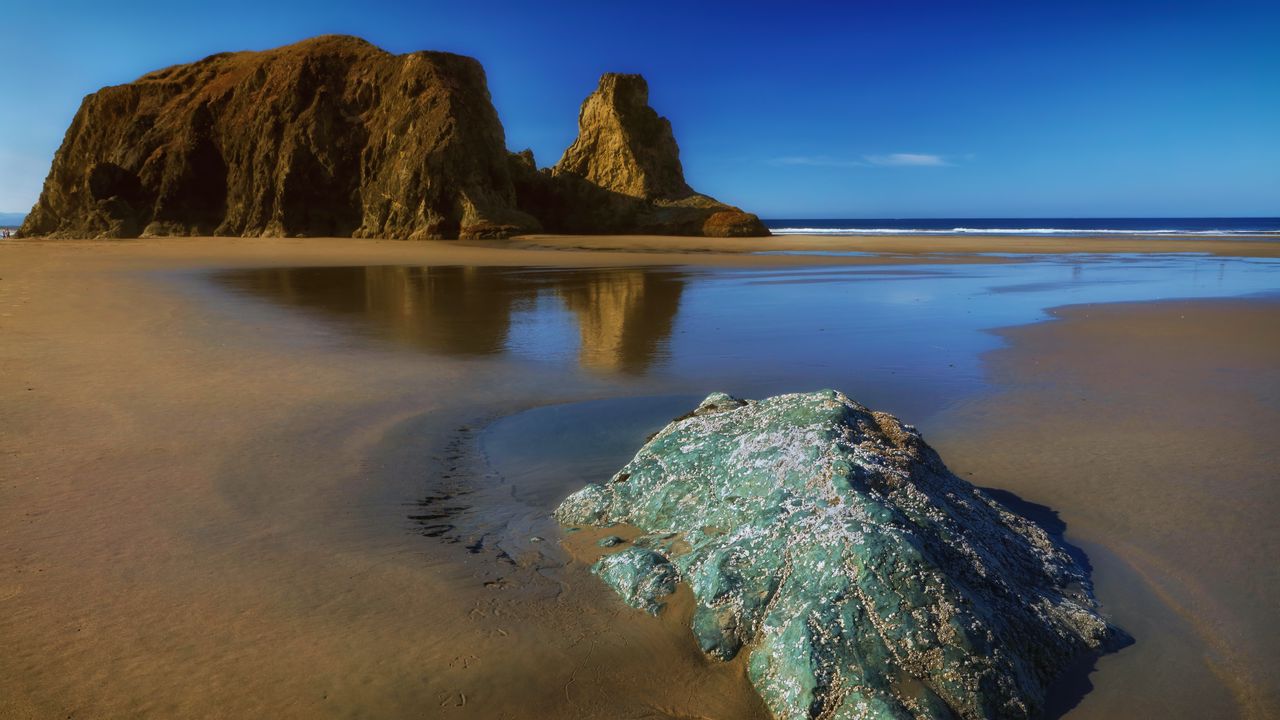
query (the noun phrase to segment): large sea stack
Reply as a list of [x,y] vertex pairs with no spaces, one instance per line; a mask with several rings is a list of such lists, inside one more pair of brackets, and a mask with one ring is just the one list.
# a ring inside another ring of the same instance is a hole
[[85,99],[55,157],[41,196],[23,226],[22,233],[94,237],[210,234],[248,236],[346,235],[399,238],[474,237],[536,229],[537,221],[517,211],[507,167],[504,132],[488,95],[484,71],[476,60],[446,53],[421,52],[395,56],[355,37],[325,36],[270,51],[229,53],[147,74],[135,82],[103,89]]
[[641,534],[629,543],[615,544],[593,569],[630,606],[656,614],[680,582],[688,585],[694,599],[692,631],[704,653],[724,661],[748,651],[748,675],[776,719],[829,720],[928,718],[1030,718],[1042,711],[1048,689],[1072,663],[1125,637],[1100,616],[1086,569],[1060,540],[950,472],[914,429],[885,413],[873,412],[837,392],[827,391],[747,401],[713,393],[696,410],[661,429],[610,481],[590,485],[567,498],[555,514],[565,525],[632,526]]
[[[543,175],[507,151],[504,132],[490,98],[483,69],[475,59],[441,52],[388,53],[356,37],[322,36],[270,51],[225,53],[148,74],[134,82],[102,89],[85,99],[56,154],[40,198],[22,226],[21,234],[63,237],[135,237],[141,235],[336,236],[403,238],[497,238],[549,228],[588,232],[646,232],[664,228],[689,234],[736,234],[752,220],[755,234],[768,234],[757,219],[693,193],[684,184],[669,125],[659,117],[662,133],[634,133],[635,125],[595,123],[597,133],[566,153],[565,169],[545,176],[571,176],[599,192],[551,190],[512,178]],[[624,173],[633,165],[641,175],[636,202],[659,205],[674,197],[699,198],[697,217],[682,215],[679,224],[656,225],[632,211],[633,225],[595,207],[566,206],[564,202],[592,203],[616,191],[615,174],[590,171],[612,163]],[[558,202],[553,208],[538,205],[542,196]],[[529,189],[533,196],[517,198],[518,187]],[[628,147],[627,159],[610,149]]]

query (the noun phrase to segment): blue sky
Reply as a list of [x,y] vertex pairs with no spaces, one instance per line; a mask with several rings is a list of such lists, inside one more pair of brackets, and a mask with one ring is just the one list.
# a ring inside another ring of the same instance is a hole
[[34,201],[63,133],[85,93],[131,80],[148,71],[225,50],[269,48],[321,33],[357,34],[393,52],[441,48],[481,59],[512,150],[532,147],[540,164],[553,164],[574,136],[577,108],[603,71],[641,72],[650,80],[652,105],[672,120],[693,187],[768,217],[1280,216],[1280,3],[1009,2],[675,3],[529,2],[257,2],[163,3],[0,0],[4,30],[0,66],[0,211],[26,211]]

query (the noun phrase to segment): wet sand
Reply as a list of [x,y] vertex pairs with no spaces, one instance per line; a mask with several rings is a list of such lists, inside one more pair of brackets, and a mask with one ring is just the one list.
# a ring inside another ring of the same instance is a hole
[[1010,345],[987,356],[1000,392],[963,404],[937,419],[932,441],[957,473],[1053,508],[1066,523],[1068,537],[1083,544],[1092,559],[1098,593],[1117,622],[1138,638],[1135,646],[1103,659],[1091,679],[1094,687],[1070,717],[1275,717],[1280,711],[1280,618],[1276,599],[1280,590],[1280,526],[1280,444],[1280,309],[1275,301],[1206,300],[1073,307],[1055,311],[1057,321],[1002,330]]
[[[190,289],[181,276],[206,268],[414,263],[575,267],[643,264],[802,265],[814,258],[697,253],[701,241],[668,240],[662,253],[643,253],[634,239],[600,241],[612,249],[578,252],[371,241],[184,239],[128,242],[19,242],[0,245],[0,640],[0,716],[305,717],[760,717],[763,713],[738,664],[713,664],[698,654],[677,610],[657,619],[626,611],[554,542],[532,540],[538,518],[503,518],[502,538],[471,527],[433,534],[431,514],[480,505],[470,473],[485,465],[476,436],[492,420],[550,403],[671,391],[661,377],[579,374],[568,368],[488,356],[423,355],[350,340],[340,329],[231,304]],[[1275,436],[1275,303],[1187,305],[1196,335],[1145,314],[1155,305],[1112,306],[1107,332],[1077,332],[1078,318],[1011,331],[1011,348],[990,359],[1004,391],[924,427],[953,468],[1057,509],[1094,557],[1101,598],[1140,639],[1133,648],[1104,660],[1076,714],[1101,717],[1122,706],[1133,677],[1154,677],[1145,702],[1186,679],[1123,666],[1148,663],[1166,625],[1123,614],[1125,593],[1154,593],[1180,628],[1169,641],[1207,648],[1203,667],[1227,703],[1198,706],[1275,713],[1274,627],[1232,626],[1277,589],[1272,567],[1275,458],[1258,438]],[[1063,398],[1082,387],[1117,397],[1113,429]],[[1167,473],[1195,467],[1191,496],[1163,500],[1144,467]],[[1212,483],[1224,468],[1247,501],[1214,508]],[[1054,458],[1077,459],[1083,446],[1092,465],[1068,487]],[[1212,551],[1174,569],[1160,561],[1190,544]],[[875,259],[840,256],[822,262],[858,265]],[[1249,249],[1276,256],[1274,244],[1250,244]]]
[[[261,264],[263,257],[198,243],[6,246],[0,278],[0,375],[3,452],[0,461],[0,694],[5,717],[436,717],[756,717],[760,710],[739,666],[706,662],[674,615],[660,620],[620,613],[605,590],[576,566],[577,583],[543,576],[539,569],[564,562],[556,548],[515,553],[512,561],[421,536],[410,519],[414,499],[431,495],[468,451],[446,443],[472,425],[548,400],[576,399],[562,375],[477,359],[438,359],[349,347],[333,334],[287,323],[264,323],[203,308],[141,268],[184,267],[206,261]],[[400,431],[411,435],[413,456],[401,460],[380,451]],[[345,249],[329,256],[345,260],[362,253]],[[392,244],[430,255],[430,247]]]

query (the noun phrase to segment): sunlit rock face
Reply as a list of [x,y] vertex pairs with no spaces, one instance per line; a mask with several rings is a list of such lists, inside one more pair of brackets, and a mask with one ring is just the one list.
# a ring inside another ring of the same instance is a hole
[[601,77],[597,89],[586,98],[579,113],[579,134],[554,167],[538,171],[531,152],[511,155],[512,173],[521,209],[536,215],[548,230],[563,232],[588,232],[727,236],[764,236],[770,233],[758,217],[693,190],[686,181],[670,122],[648,105],[648,84],[641,75],[608,73]]
[[556,173],[576,175],[603,189],[632,197],[645,199],[682,197],[694,193],[685,180],[670,122],[648,106],[648,85],[642,76],[610,73],[601,77],[598,88],[583,102],[579,117],[579,135],[554,168]]
[[608,74],[583,106],[578,138],[555,169],[537,170],[531,153],[509,154],[481,65],[475,59],[443,52],[388,53],[358,38],[333,34],[266,51],[223,53],[150,73],[130,83],[104,88],[86,97],[66,133],[39,198],[20,230],[21,235],[104,238],[176,235],[284,236],[346,236],[415,239],[491,239],[543,230],[586,233],[658,233],[720,236],[769,234],[757,217],[694,192],[685,182],[670,124],[647,106],[647,86],[640,76]]
[[20,231],[25,235],[96,237],[211,234],[244,236],[349,235],[390,238],[497,237],[539,229],[536,219],[517,211],[502,126],[491,102],[482,66],[473,59],[440,51],[393,55],[355,37],[323,36],[269,51],[225,53],[151,73],[131,83],[105,88],[85,98],[57,152],[41,196]]
[[749,676],[776,718],[1032,717],[1041,709],[1048,686],[1080,655],[1098,651],[1121,634],[1099,615],[1086,572],[1047,532],[952,474],[913,428],[884,413],[873,412],[835,391],[825,391],[748,401],[713,393],[693,413],[662,428],[608,483],[590,485],[566,499],[555,514],[564,525],[632,524],[645,534],[597,562],[594,569],[630,606],[656,613],[679,581],[688,584],[696,601],[691,628],[703,652],[726,661],[749,647]]

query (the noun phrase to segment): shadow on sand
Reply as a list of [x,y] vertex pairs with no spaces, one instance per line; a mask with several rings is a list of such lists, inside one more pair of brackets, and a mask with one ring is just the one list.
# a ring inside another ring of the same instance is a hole
[[[1100,652],[1083,655],[1065,669],[1056,682],[1049,688],[1041,717],[1045,720],[1058,720],[1074,709],[1093,688],[1089,677],[1096,669],[1097,660],[1104,655],[1117,652],[1136,643],[1135,639],[1122,629],[1116,628],[1115,636],[1111,643]],[[1082,549],[1066,540],[1065,535],[1067,526],[1056,511],[1046,506],[1028,501],[1007,490],[984,487],[983,492],[1013,512],[1032,520],[1048,533],[1085,571],[1087,576],[1092,577],[1093,568],[1087,555]]]

